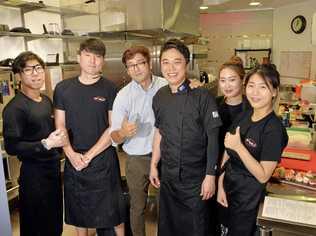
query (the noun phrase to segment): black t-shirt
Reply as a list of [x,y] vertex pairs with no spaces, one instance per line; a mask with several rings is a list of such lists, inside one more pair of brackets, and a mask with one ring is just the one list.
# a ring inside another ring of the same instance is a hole
[[42,100],[41,102],[37,102],[31,99],[22,93],[19,92],[7,105],[4,109],[3,114],[3,132],[5,147],[8,154],[13,155],[17,155],[21,161],[45,161],[58,160],[59,156],[56,149],[46,150],[41,143],[41,139],[47,138],[50,133],[55,130],[54,125],[52,104],[49,98],[41,94]]
[[186,89],[173,94],[168,86],[161,88],[153,98],[153,108],[155,116],[155,125],[159,130],[162,137],[160,146],[161,150],[162,172],[162,177],[179,179],[180,178],[195,181],[199,181],[207,174],[214,174],[216,169],[218,150],[218,128],[221,124],[216,105],[215,100],[208,90],[201,88],[191,90],[185,81]]
[[222,96],[216,98],[216,102],[218,106],[218,111],[223,124],[220,128],[219,137],[219,160],[221,160],[225,149],[224,142],[225,135],[227,131],[228,131],[234,120],[241,112],[246,111],[251,109],[251,107],[246,97],[243,97],[242,103],[235,105],[230,105],[225,102],[225,98]]
[[112,106],[117,92],[117,90],[114,84],[108,80],[102,77],[95,83],[90,85],[85,85],[81,83],[77,77],[65,80],[57,84],[54,94],[54,108],[65,111],[66,127],[68,131],[71,143],[75,151],[85,151],[91,148],[101,136],[105,130],[109,127],[108,112],[112,110]]
[[[281,122],[274,112],[272,112],[265,117],[258,121],[252,121],[251,118],[253,111],[247,111],[249,112],[242,113],[236,119],[232,125],[230,132],[234,133],[237,126],[240,126],[240,133],[242,142],[247,149],[250,153],[258,162],[263,161],[275,161],[279,163],[283,149],[286,147],[288,140],[288,136],[286,130],[283,126]],[[240,172],[250,174],[249,172],[240,159],[238,155],[234,150],[226,149],[231,161],[232,170],[236,172]]]

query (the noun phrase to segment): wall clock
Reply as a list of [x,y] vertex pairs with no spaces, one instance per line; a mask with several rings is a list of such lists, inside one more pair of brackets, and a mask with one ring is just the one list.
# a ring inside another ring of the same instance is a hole
[[291,22],[291,28],[294,33],[299,34],[303,32],[305,30],[306,26],[306,20],[304,16],[300,15],[299,15],[295,17],[294,17]]

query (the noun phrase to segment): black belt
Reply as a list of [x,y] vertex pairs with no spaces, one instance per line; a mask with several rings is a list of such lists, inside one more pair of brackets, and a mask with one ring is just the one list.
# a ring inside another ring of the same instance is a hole
[[129,156],[134,157],[147,157],[152,155],[151,151],[150,153],[141,155],[133,155],[135,154],[132,155],[128,154]]

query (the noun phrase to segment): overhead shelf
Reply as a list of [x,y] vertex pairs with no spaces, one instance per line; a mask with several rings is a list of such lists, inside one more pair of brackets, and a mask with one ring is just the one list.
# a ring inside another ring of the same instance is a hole
[[9,37],[23,37],[27,39],[27,40],[44,39],[60,39],[77,40],[84,40],[90,37],[86,36],[81,36],[63,35],[44,34],[20,33],[16,32],[14,32],[0,31],[0,37],[8,36]]
[[21,0],[0,0],[0,6],[12,7],[16,8],[20,8],[23,12],[24,13],[36,10],[39,10],[52,13],[56,13],[61,15],[65,17],[72,17],[86,15],[95,15],[95,13],[93,13],[79,9],[77,9],[66,7],[58,7],[46,5],[42,2],[29,2]]
[[98,32],[94,32],[88,33],[89,36],[100,37],[100,38],[111,39],[116,39],[137,38],[158,39],[166,38],[169,37],[173,37],[190,38],[194,39],[198,37],[199,36],[187,33],[183,33],[175,32],[167,30],[161,28],[157,28],[157,29],[132,30],[114,31]]
[[53,13],[57,13],[64,17],[73,17],[87,15],[96,15],[97,17],[97,13],[90,12],[78,9],[63,7],[46,6],[42,9],[41,10],[43,11]]
[[19,8],[25,12],[27,12],[41,9],[45,7],[45,4],[43,3],[33,2],[29,2],[17,0],[0,0],[0,6],[12,7]]
[[266,48],[262,49],[235,49],[236,52],[241,52],[256,51],[267,51],[271,52],[271,48]]

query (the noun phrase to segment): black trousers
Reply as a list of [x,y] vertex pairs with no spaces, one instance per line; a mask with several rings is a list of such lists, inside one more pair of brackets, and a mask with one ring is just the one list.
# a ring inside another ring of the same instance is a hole
[[97,230],[96,228],[97,236],[115,236],[115,233],[114,228],[98,228]]
[[20,183],[19,194],[20,220],[20,236],[58,236],[62,235],[63,223],[62,186],[61,184],[60,165],[59,160],[54,161],[30,163],[28,162],[23,162],[20,170],[19,185]]

